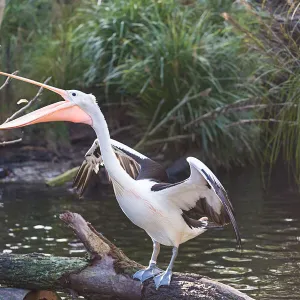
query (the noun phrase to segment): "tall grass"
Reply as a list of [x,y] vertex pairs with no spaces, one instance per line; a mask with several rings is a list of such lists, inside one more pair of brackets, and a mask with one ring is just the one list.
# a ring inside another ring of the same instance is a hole
[[267,160],[273,165],[279,158],[283,157],[299,184],[300,182],[300,92],[300,8],[299,6],[294,10],[290,10],[279,19],[272,18],[272,26],[268,28],[271,35],[276,36],[276,43],[268,43],[267,53],[272,53],[274,60],[272,60],[272,67],[268,75],[267,79],[273,82],[270,86],[270,96],[277,102],[283,102],[287,104],[276,110],[276,118],[281,121],[270,128],[269,142],[266,154]]
[[[194,1],[190,6],[174,0],[158,1],[143,0],[135,1],[117,1],[105,2],[102,6],[90,5],[81,12],[90,16],[89,21],[78,29],[79,39],[87,37],[83,50],[84,56],[94,58],[85,74],[86,84],[97,84],[104,87],[108,98],[111,92],[125,94],[131,105],[130,111],[135,127],[134,134],[138,142],[137,146],[141,149],[148,147],[161,151],[175,147],[177,155],[183,154],[191,147],[198,147],[197,155],[212,164],[229,166],[230,163],[242,163],[254,157],[259,144],[259,128],[255,123],[244,126],[229,126],[241,119],[255,118],[256,112],[250,110],[223,114],[216,118],[211,118],[203,122],[187,125],[208,112],[241,100],[253,100],[261,95],[260,86],[254,75],[255,71],[259,64],[259,57],[250,53],[243,45],[244,35],[237,36],[219,14],[223,11],[219,1]],[[225,9],[230,9],[240,20],[246,12],[241,8],[232,6],[232,1],[224,1]]]
[[[79,4],[77,0],[71,4],[64,4],[64,1],[59,2],[46,0],[28,1],[22,1],[10,0],[7,3],[1,30],[0,42],[1,46],[1,70],[9,72],[20,70],[21,75],[42,81],[51,75],[52,79],[50,84],[60,87],[68,88],[76,77],[78,78],[83,65],[82,63],[79,64],[79,56],[73,46],[73,35],[75,26],[73,22],[74,13]],[[13,81],[10,85],[10,93],[2,96],[6,99],[1,99],[1,113],[3,119],[19,108],[14,100],[21,98],[30,98],[36,91],[36,87],[28,84],[23,84]],[[46,133],[48,142],[55,148],[55,140],[63,141],[67,139],[67,130],[63,124],[50,124],[45,131],[39,131]],[[43,97],[43,104],[52,101],[54,95],[45,91]],[[38,140],[40,135],[32,134]],[[45,129],[43,124],[39,127]]]
[[7,3],[1,32],[2,32],[0,40],[1,44],[2,68],[9,72],[19,69],[28,76],[45,77],[52,76],[55,83],[65,86],[80,74],[76,71],[79,56],[75,54],[73,39],[74,29],[75,26],[73,20],[74,14],[78,5],[77,1],[71,4],[58,3],[55,1],[43,0],[18,2],[20,1],[11,0]]
[[[238,32],[233,25],[225,21],[221,14],[227,12],[255,35],[259,30],[257,22],[243,5],[233,4],[232,0],[198,0],[186,1],[166,0],[162,1],[140,0],[124,0],[104,1],[99,6],[95,0],[73,1],[67,4],[46,0],[24,1],[20,7],[16,1],[10,0],[2,28],[5,33],[1,38],[2,50],[2,63],[7,71],[22,70],[22,74],[40,80],[44,77],[52,76],[52,84],[61,87],[96,87],[107,101],[125,101],[129,104],[128,115],[135,126],[131,133],[136,143],[136,147],[143,151],[149,149],[159,152],[167,151],[174,156],[185,154],[192,149],[196,149],[194,154],[213,165],[222,165],[227,167],[234,163],[242,164],[254,158],[260,150],[260,126],[255,122],[244,125],[239,120],[247,121],[261,117],[261,110],[250,109],[247,104],[261,102],[263,91],[261,77],[257,77],[257,72],[262,64],[261,53],[249,51],[248,45],[249,37],[247,32]],[[4,57],[10,53],[10,59]]]
[[300,85],[300,5],[295,1],[282,1],[282,7],[276,7],[274,13],[265,14],[261,18],[261,11],[254,10],[250,5],[248,8],[249,12],[259,25],[261,29],[255,34],[250,34],[246,28],[234,21],[233,23],[236,28],[245,32],[249,35],[248,45],[263,56],[262,65],[261,79],[268,90],[268,101],[273,104],[273,108],[266,112],[265,117],[273,122],[266,122],[266,127],[263,129],[266,135],[265,160],[272,167],[279,159],[283,159],[294,175],[298,183],[300,183]]

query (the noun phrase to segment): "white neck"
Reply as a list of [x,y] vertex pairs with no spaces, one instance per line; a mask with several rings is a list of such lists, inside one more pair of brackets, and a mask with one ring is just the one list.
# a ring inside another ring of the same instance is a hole
[[125,186],[130,182],[134,181],[121,166],[113,150],[111,145],[110,136],[107,124],[103,114],[100,109],[97,109],[92,117],[93,122],[92,126],[97,136],[99,142],[102,158],[106,169],[108,173],[112,180],[117,182],[122,185]]

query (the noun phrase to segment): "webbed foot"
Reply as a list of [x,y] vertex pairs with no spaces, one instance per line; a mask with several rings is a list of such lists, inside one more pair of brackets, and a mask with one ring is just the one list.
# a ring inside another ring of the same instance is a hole
[[133,276],[133,279],[137,279],[143,282],[148,279],[153,277],[163,272],[164,271],[158,268],[157,268],[155,264],[151,265],[145,269],[140,270],[136,272]]
[[163,273],[154,277],[154,280],[156,288],[157,289],[161,286],[166,286],[170,285],[172,275],[172,271],[168,270]]

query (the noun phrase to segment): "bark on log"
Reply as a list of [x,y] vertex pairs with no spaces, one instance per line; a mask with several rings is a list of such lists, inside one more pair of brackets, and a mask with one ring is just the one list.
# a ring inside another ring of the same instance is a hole
[[196,274],[174,273],[170,287],[156,289],[151,279],[146,281],[143,285],[132,279],[132,274],[143,266],[130,259],[118,248],[97,231],[78,214],[69,212],[59,216],[75,233],[85,246],[91,258],[56,257],[40,254],[19,255],[5,254],[0,254],[0,284],[24,289],[43,290],[63,290],[72,291],[73,295],[83,295],[86,299],[97,300],[105,299],[136,300],[150,300],[183,299],[192,300],[196,299],[211,300],[249,300],[253,299],[231,287]]
[[75,167],[71,169],[70,169],[63,173],[53,178],[46,180],[46,185],[51,186],[49,187],[54,187],[62,185],[66,183],[67,182],[73,181],[74,177],[76,174],[79,168],[80,167]]

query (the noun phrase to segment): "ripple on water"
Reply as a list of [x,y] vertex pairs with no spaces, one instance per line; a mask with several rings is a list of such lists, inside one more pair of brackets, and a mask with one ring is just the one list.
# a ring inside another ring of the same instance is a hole
[[11,250],[15,250],[21,248],[19,246],[15,245],[16,246],[11,246],[10,248]]
[[69,242],[68,241],[68,239],[66,238],[60,238],[56,239],[56,242],[61,243]]
[[234,262],[249,262],[253,260],[251,258],[241,257],[236,257],[222,256],[223,259],[227,261]]
[[69,251],[70,256],[71,255],[78,254],[82,254],[86,253],[86,250],[84,249],[72,249],[70,250]]
[[36,225],[32,227],[35,229],[44,229],[44,226],[42,225]]
[[268,271],[270,273],[273,275],[281,276],[282,275],[286,276],[287,275],[297,276],[299,272],[300,267],[300,263],[298,262],[287,262],[280,265],[275,269],[276,268],[269,268]]
[[214,248],[216,249],[212,249],[204,251],[204,254],[210,254],[231,252],[239,252],[239,250],[237,250],[234,248]]
[[287,251],[288,249],[285,245],[277,244],[278,245],[264,244],[256,244],[256,248],[261,249],[259,250],[274,251]]
[[188,267],[197,268],[201,268],[205,267],[205,264],[201,263],[192,263],[188,264],[190,266]]
[[243,267],[226,267],[226,268],[223,266],[214,266],[213,271],[222,275],[244,275],[248,274],[252,272],[252,270],[251,268]]
[[257,286],[250,285],[244,284],[238,284],[232,283],[234,284],[229,284],[233,287],[239,290],[244,292],[249,291],[255,291],[259,289]]
[[67,244],[71,247],[74,248],[84,248],[84,246],[82,242],[76,241],[71,241]]
[[287,227],[283,228],[275,229],[274,232],[279,233],[293,232],[296,231],[300,233],[300,228],[298,227]]
[[21,230],[21,228],[17,227],[15,228],[10,228],[9,231],[12,232],[17,232]]
[[33,228],[37,230],[43,229],[47,231],[51,230],[52,228],[52,226],[37,225],[33,226]]
[[297,237],[293,235],[294,236],[286,235],[282,236],[281,234],[267,233],[260,233],[262,234],[257,234],[255,235],[257,239],[261,240],[270,241],[277,241],[282,242],[288,240],[293,240]]
[[12,250],[10,249],[5,249],[1,252],[5,253],[9,253],[7,254],[12,253]]

